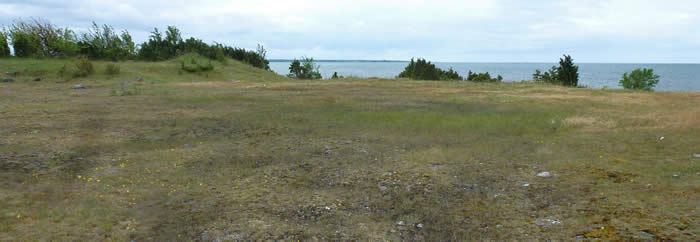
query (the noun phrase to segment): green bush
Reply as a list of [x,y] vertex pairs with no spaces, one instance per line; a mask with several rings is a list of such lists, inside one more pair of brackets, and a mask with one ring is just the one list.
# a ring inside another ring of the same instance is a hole
[[575,87],[578,86],[579,76],[578,70],[578,66],[574,65],[573,60],[571,56],[565,55],[560,60],[558,67],[553,66],[549,71],[542,73],[538,68],[533,75],[533,80],[536,81]]
[[489,72],[483,73],[474,73],[470,71],[469,71],[467,79],[468,81],[479,82],[501,82],[503,79],[501,75],[499,75],[495,78],[492,78]]
[[289,69],[291,73],[287,76],[291,78],[306,79],[321,79],[322,77],[319,71],[320,66],[316,64],[312,58],[302,57],[301,60],[294,59],[290,65]]
[[636,69],[629,73],[624,73],[619,83],[623,88],[627,89],[640,90],[644,90],[651,91],[658,84],[660,76],[653,73],[653,69],[642,68],[644,69]]
[[552,66],[550,70],[543,73],[538,69],[536,71],[533,75],[533,80],[539,82],[543,82],[555,84],[559,84],[558,79],[558,68],[554,66]]
[[85,77],[95,72],[94,66],[93,65],[86,56],[82,56],[77,58],[76,63],[75,61],[76,70],[74,74],[75,77]]
[[399,78],[407,78],[415,80],[463,80],[464,78],[451,68],[447,71],[440,69],[430,62],[425,60],[426,59],[418,58],[416,61],[412,58],[408,65],[406,66],[405,70],[398,75]]
[[11,52],[8,44],[7,37],[4,32],[0,32],[0,57],[6,57],[10,56]]
[[191,58],[190,64],[185,64],[184,60],[181,62],[181,66],[180,70],[191,73],[203,72],[210,71],[214,70],[214,67],[210,60],[209,63],[205,65],[199,64],[195,58]]
[[573,64],[573,59],[568,55],[564,55],[564,58],[560,58],[560,65],[557,71],[557,77],[558,81],[562,84],[566,86],[570,86],[574,87],[578,86],[579,76],[578,70],[578,66]]
[[120,73],[120,67],[119,65],[110,63],[111,64],[107,64],[105,70],[105,74],[110,75],[116,75]]

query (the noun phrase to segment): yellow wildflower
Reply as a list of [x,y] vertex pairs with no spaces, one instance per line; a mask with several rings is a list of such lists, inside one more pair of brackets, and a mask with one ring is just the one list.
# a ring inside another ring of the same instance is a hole
[[120,166],[122,168],[124,168],[125,167],[125,163],[121,163]]

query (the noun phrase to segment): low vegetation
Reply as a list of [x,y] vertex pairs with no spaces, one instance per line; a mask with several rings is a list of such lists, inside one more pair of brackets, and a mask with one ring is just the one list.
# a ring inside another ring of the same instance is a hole
[[469,72],[467,78],[468,81],[479,82],[501,82],[504,78],[500,75],[499,74],[496,78],[492,78],[489,72],[483,73],[474,73],[470,71]]
[[292,78],[312,80],[317,79],[321,79],[322,77],[319,71],[320,66],[314,62],[313,58],[306,57],[302,57],[301,60],[294,59],[290,65],[289,69],[290,73],[289,72],[288,77]]
[[[350,78],[331,82],[308,82],[284,77],[227,57],[227,64],[212,60],[213,69],[205,75],[176,72],[182,61],[211,61],[191,54],[160,62],[122,61],[120,79],[101,72],[66,82],[57,74],[63,66],[72,67],[72,60],[54,58],[38,59],[22,58],[0,59],[0,73],[16,73],[13,82],[0,84],[0,241],[62,241],[361,240],[424,240],[428,241],[505,240],[667,240],[692,241],[698,238],[697,208],[700,164],[694,156],[700,142],[700,105],[700,93],[687,93],[578,89],[532,83],[503,83],[441,82]],[[113,62],[94,59],[91,64],[100,71]],[[546,170],[552,177],[535,176]],[[129,82],[139,76],[148,81]],[[81,82],[86,89],[72,89]],[[30,81],[41,74],[42,82]]]
[[110,63],[111,64],[107,64],[105,68],[105,74],[110,75],[118,75],[121,71],[120,72],[120,67],[118,64]]
[[622,87],[626,89],[641,90],[651,91],[658,84],[660,76],[653,73],[653,69],[642,68],[640,69],[636,69],[629,73],[624,73],[619,83]]
[[93,22],[91,27],[85,32],[79,34],[68,28],[60,28],[43,19],[33,18],[27,21],[19,19],[12,24],[7,32],[0,32],[0,57],[9,56],[9,46],[1,44],[8,35],[15,57],[64,57],[85,56],[94,60],[137,60],[160,61],[175,58],[187,53],[196,53],[212,60],[223,61],[228,58],[240,61],[265,70],[269,70],[269,62],[266,58],[266,50],[260,44],[256,50],[248,50],[217,44],[210,45],[199,39],[193,37],[183,40],[180,30],[174,26],[168,26],[164,34],[155,27],[147,41],[139,45],[134,42],[131,35],[127,30],[122,30],[120,34],[111,26],[106,24],[101,26]]
[[74,73],[74,77],[85,77],[89,75],[94,73],[95,71],[94,65],[92,63],[87,57],[83,56],[79,57],[75,60],[75,67],[76,69]]
[[451,68],[447,72],[437,67],[429,61],[421,58],[416,59],[418,60],[411,59],[410,63],[406,66],[405,70],[398,75],[399,78],[408,78],[414,80],[441,80],[445,81],[452,80],[456,80],[460,81],[464,79],[464,78]]
[[560,59],[558,67],[553,66],[550,70],[544,73],[537,69],[533,75],[533,80],[572,87],[577,87],[579,79],[578,67],[573,63],[573,59],[568,55],[564,55],[564,57]]

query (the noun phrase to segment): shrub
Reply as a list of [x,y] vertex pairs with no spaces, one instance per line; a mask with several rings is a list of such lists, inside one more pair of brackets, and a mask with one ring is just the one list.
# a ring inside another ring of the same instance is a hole
[[181,62],[181,66],[180,70],[191,73],[203,72],[210,71],[214,70],[214,67],[210,60],[209,63],[205,65],[199,64],[195,58],[191,58],[190,64],[185,64],[184,60]]
[[560,58],[559,67],[557,70],[557,80],[562,84],[566,86],[571,86],[575,87],[578,86],[579,75],[578,70],[578,66],[573,64],[573,59],[568,55],[564,55],[564,58]]
[[136,46],[129,32],[125,30],[122,31],[121,35],[117,34],[113,27],[105,24],[105,25],[100,26],[93,22],[91,28],[85,33],[83,33],[81,39],[78,43],[80,49],[80,53],[94,59],[102,59],[119,60],[132,58],[135,54]]
[[76,60],[75,64],[76,68],[76,72],[74,74],[75,77],[84,77],[94,73],[94,67],[93,65],[86,56],[81,56]]
[[489,72],[483,73],[474,73],[470,71],[469,71],[467,79],[468,81],[479,82],[501,82],[503,79],[501,75],[499,75],[495,78],[492,78]]
[[312,58],[302,57],[301,60],[294,59],[290,65],[289,69],[291,74],[287,75],[292,78],[305,79],[321,79],[322,77],[319,71],[320,66],[316,64]]
[[32,18],[30,21],[16,20],[9,30],[16,56],[28,57],[31,56],[44,56],[48,57],[65,56],[72,56],[78,53],[78,47],[76,43],[77,38],[74,32],[68,28],[62,29],[55,26],[46,20]]
[[106,65],[105,74],[110,75],[116,75],[120,73],[120,67],[119,65],[110,63]]
[[550,70],[546,72],[542,73],[538,68],[536,71],[533,75],[533,79],[534,81],[558,84],[558,68],[554,66],[552,66]]
[[650,91],[658,84],[660,76],[653,73],[653,69],[642,68],[644,69],[636,69],[629,73],[624,73],[620,81],[620,85],[625,89],[644,90]]
[[405,70],[398,75],[399,78],[407,78],[415,80],[463,80],[464,78],[451,68],[447,71],[438,68],[432,63],[421,58],[419,58],[416,60],[412,59],[406,67]]
[[7,37],[4,32],[0,32],[0,57],[6,57],[10,56],[11,52],[8,44]]

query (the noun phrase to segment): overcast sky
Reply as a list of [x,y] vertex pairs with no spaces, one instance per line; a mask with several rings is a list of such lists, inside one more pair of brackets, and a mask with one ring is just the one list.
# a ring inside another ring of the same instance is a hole
[[486,62],[554,62],[564,53],[571,54],[577,62],[700,63],[700,1],[696,0],[503,0],[436,0],[432,1],[400,0],[395,1],[367,0],[338,1],[332,0],[284,0],[280,1],[208,0],[187,1],[175,0],[125,0],[111,1],[89,0],[0,0],[0,25],[9,25],[16,18],[42,17],[59,26],[67,26],[79,31],[88,27],[93,20],[100,24],[109,24],[118,29],[128,29],[138,42],[143,42],[154,27],[161,29],[173,24],[182,30],[184,37],[194,36],[206,41],[253,49],[259,43],[268,48],[268,57],[273,59],[298,57],[304,55],[322,59],[377,59],[406,60],[412,57],[423,57],[433,61]]

